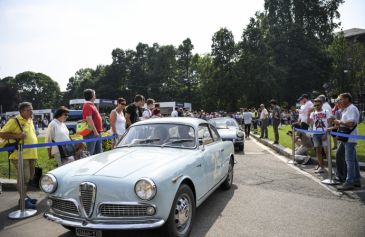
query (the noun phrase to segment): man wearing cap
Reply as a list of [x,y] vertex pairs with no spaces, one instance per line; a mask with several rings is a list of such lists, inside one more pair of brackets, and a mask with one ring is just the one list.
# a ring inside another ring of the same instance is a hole
[[272,114],[273,128],[275,139],[274,143],[272,144],[279,144],[279,133],[278,129],[281,121],[281,113],[280,108],[277,104],[276,100],[272,99],[270,102],[270,103],[272,110]]
[[313,108],[313,103],[307,98],[309,98],[307,94],[303,94],[298,100],[299,103],[300,101],[301,106],[299,110],[298,109],[299,115],[299,119],[298,121],[301,129],[305,129],[306,131],[309,127],[309,121],[308,123],[309,118],[309,115]]

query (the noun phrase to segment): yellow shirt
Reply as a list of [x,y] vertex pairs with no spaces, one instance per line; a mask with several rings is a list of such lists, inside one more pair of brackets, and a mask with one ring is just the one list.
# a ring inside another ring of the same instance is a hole
[[[33,121],[32,119],[25,120],[22,116],[18,115],[16,117],[19,121],[19,122],[22,127],[24,132],[25,132],[26,136],[24,140],[24,144],[38,144],[38,140],[36,134],[34,126]],[[1,130],[1,132],[14,133],[19,134],[21,133],[21,129],[19,128],[18,124],[14,118],[11,118],[5,125]],[[23,159],[37,159],[38,157],[37,152],[37,148],[29,148],[23,150]],[[16,149],[10,156],[9,159],[18,159],[18,153]],[[15,142],[11,140],[10,140],[10,142]]]

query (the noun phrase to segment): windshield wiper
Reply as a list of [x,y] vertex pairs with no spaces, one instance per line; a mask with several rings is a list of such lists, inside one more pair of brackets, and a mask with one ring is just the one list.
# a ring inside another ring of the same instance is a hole
[[167,142],[161,145],[161,147],[163,147],[167,145],[172,144],[187,142],[191,142],[195,140],[193,139],[177,139],[179,140],[175,140],[173,141]]

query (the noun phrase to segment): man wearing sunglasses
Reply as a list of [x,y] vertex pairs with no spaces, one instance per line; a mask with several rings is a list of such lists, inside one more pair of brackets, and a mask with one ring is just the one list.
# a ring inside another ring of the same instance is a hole
[[[309,121],[310,125],[311,126],[313,131],[322,132],[326,132],[328,125],[333,123],[332,122],[333,118],[332,117],[331,111],[325,110],[322,109],[322,102],[320,98],[316,98],[314,101],[314,109],[315,109],[310,115]],[[325,172],[323,159],[322,158],[322,147],[324,150],[327,145],[328,145],[327,140],[327,135],[323,134],[313,134],[313,144],[316,151],[316,156],[318,161],[318,165],[315,170],[315,173],[323,173]]]

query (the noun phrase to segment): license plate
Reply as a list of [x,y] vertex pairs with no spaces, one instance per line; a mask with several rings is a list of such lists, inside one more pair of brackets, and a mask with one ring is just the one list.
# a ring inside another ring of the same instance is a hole
[[78,228],[75,229],[76,236],[83,237],[102,237],[102,231],[98,230],[93,230]]

